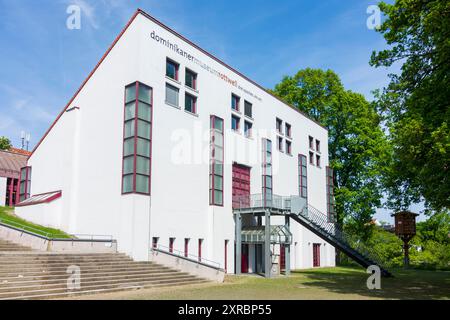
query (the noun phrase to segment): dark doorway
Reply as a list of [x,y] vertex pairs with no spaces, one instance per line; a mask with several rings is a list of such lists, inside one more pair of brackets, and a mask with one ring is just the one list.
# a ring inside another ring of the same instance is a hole
[[320,244],[313,244],[313,267],[320,267]]

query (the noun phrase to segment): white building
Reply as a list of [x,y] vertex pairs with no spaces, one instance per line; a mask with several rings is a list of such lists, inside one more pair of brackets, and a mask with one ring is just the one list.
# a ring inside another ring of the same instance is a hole
[[[233,207],[242,206],[246,198],[256,204],[258,197],[266,202],[273,194],[307,200],[309,204],[325,214],[332,214],[332,197],[327,197],[328,136],[325,128],[270,94],[257,84],[139,9],[125,28],[37,145],[28,161],[28,167],[33,169],[31,179],[24,187],[31,196],[17,208],[17,214],[29,220],[61,229],[71,234],[90,234],[111,235],[118,241],[118,250],[128,254],[137,260],[149,260],[152,245],[184,252],[217,262],[230,273],[234,272],[235,264],[236,216]],[[290,224],[291,238],[285,243],[290,249],[290,269],[335,265],[335,249],[293,220]],[[242,242],[242,259],[238,259],[244,272],[264,272],[263,243]],[[260,235],[266,220],[249,214],[242,214],[243,233]],[[288,218],[274,215],[271,225],[284,225]],[[271,245],[271,252],[274,257],[282,252],[279,245]]]

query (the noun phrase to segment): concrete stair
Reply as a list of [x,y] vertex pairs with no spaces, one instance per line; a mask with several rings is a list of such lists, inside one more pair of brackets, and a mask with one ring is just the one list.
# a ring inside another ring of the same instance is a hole
[[32,251],[32,249],[28,247],[26,247],[12,243],[8,241],[0,239],[0,252],[10,252],[12,251],[17,252]]
[[[209,281],[160,265],[150,262],[135,262],[125,254],[108,254],[56,253],[38,252],[0,240],[0,300],[31,299],[47,299],[68,297],[78,295],[110,292],[169,286],[178,286],[205,283]],[[68,290],[67,281],[71,275],[67,271],[70,266],[79,266],[81,273],[81,288],[77,290]]]

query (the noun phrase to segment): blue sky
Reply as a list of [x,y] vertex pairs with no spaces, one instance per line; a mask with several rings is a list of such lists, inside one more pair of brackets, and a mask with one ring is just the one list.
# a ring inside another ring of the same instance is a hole
[[[378,2],[373,0],[331,0],[323,1],[301,0],[275,1],[218,1],[204,0],[190,1],[168,0],[39,0],[0,0],[0,135],[9,136],[14,145],[20,147],[20,131],[31,132],[31,148],[34,146],[92,69],[138,7],[146,11],[216,56],[267,88],[271,88],[286,75],[291,75],[300,69],[308,67],[326,69],[330,68],[339,74],[346,88],[362,93],[371,100],[371,90],[383,87],[388,83],[388,70],[371,68],[368,63],[372,50],[384,49],[385,43],[381,36],[366,26],[367,7]],[[71,4],[79,5],[82,10],[80,31],[66,29],[67,7]],[[382,220],[388,220],[385,213]]]

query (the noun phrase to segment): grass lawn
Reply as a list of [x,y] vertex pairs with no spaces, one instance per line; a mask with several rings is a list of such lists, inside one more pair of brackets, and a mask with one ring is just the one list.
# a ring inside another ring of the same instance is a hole
[[51,238],[61,238],[66,239],[71,237],[62,231],[60,230],[45,227],[29,222],[14,215],[14,211],[12,208],[0,206],[0,222],[10,226],[22,229],[44,236]]
[[438,271],[394,270],[395,278],[382,278],[382,290],[367,290],[366,283],[368,276],[361,268],[340,267],[338,268],[329,268],[305,270],[294,272],[291,277],[286,278],[266,279],[256,276],[228,276],[224,284],[212,284],[175,288],[147,289],[128,292],[122,292],[79,297],[77,299],[171,300],[201,300],[238,299],[263,300],[274,299],[287,300],[291,299],[298,300],[350,299],[354,300],[369,299],[445,299],[450,300],[450,272]]

